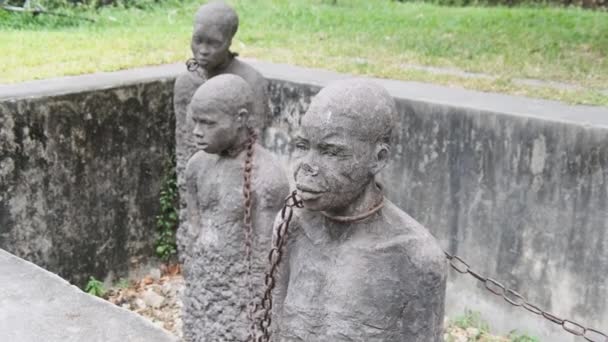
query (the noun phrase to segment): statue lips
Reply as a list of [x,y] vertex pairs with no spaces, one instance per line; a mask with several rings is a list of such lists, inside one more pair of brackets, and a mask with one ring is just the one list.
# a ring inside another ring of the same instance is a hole
[[201,149],[199,150],[204,150],[208,147],[208,143],[200,141],[196,141],[195,144],[196,148]]
[[299,192],[301,198],[305,201],[312,201],[317,199],[320,198],[325,191],[316,189],[305,185],[301,185],[297,184],[296,187]]
[[209,62],[209,59],[205,58],[196,58],[198,65],[204,68],[204,67],[208,66]]

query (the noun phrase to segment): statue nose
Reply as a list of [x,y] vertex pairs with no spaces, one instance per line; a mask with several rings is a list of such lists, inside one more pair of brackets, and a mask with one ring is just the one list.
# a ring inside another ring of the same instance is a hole
[[306,163],[304,163],[303,165],[302,163],[302,168],[304,171],[312,176],[314,176],[318,175],[319,171],[319,169],[318,167],[314,167]]

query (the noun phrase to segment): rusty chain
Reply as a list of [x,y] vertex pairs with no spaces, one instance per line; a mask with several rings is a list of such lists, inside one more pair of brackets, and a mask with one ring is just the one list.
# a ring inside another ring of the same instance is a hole
[[188,71],[192,72],[196,71],[199,67],[199,65],[195,58],[190,58],[185,62]]
[[608,335],[605,334],[595,329],[588,328],[571,320],[561,318],[551,313],[541,309],[538,306],[531,303],[520,294],[514,290],[506,287],[502,284],[494,279],[486,277],[475,271],[463,260],[459,257],[444,251],[450,266],[459,273],[470,275],[482,283],[486,289],[495,295],[500,296],[508,303],[516,307],[521,307],[534,314],[542,317],[560,326],[566,331],[573,335],[582,337],[591,342],[608,342]]
[[244,204],[244,215],[245,249],[246,267],[247,293],[249,302],[247,304],[247,315],[249,322],[249,339],[253,338],[256,334],[254,317],[255,313],[254,298],[254,293],[252,275],[252,258],[253,232],[252,209],[252,191],[251,187],[253,164],[254,146],[257,138],[255,132],[249,129],[249,137],[246,143],[246,155],[243,174],[244,178],[243,188]]
[[185,63],[188,71],[192,73],[196,73],[204,80],[208,79],[209,78],[206,70],[200,66],[198,62],[193,58],[189,58]]

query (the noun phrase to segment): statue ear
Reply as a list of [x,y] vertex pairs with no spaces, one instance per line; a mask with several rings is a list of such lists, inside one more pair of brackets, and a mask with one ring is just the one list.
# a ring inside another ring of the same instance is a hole
[[375,149],[375,159],[371,169],[373,175],[378,174],[381,170],[385,168],[388,163],[390,154],[390,146],[385,143],[378,143]]
[[247,126],[248,121],[249,117],[249,112],[247,109],[243,108],[240,108],[237,115],[237,120],[241,127],[243,127]]

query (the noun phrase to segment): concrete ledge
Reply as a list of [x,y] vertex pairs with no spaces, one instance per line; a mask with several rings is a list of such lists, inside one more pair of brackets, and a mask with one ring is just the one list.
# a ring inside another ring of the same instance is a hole
[[85,293],[59,277],[31,263],[0,250],[0,341],[29,342],[79,342],[88,341],[111,342],[164,342],[177,341],[177,338],[134,313],[116,306],[103,300]]
[[[447,87],[424,83],[372,78],[376,82],[385,87],[395,97],[406,100],[439,105],[499,113],[509,115],[537,118],[545,120],[566,122],[580,125],[584,125],[608,127],[608,107],[571,105],[555,101],[545,100]],[[253,60],[247,60],[266,77],[272,79],[318,86],[323,86],[334,80],[349,78],[356,76],[323,70],[299,67],[282,64],[276,64]]]
[[[481,92],[417,82],[412,82],[373,78],[377,82],[387,88],[393,96],[407,100],[507,114],[584,125],[608,127],[608,107],[571,105],[555,101],[537,99],[493,93]],[[0,100],[83,92],[87,91],[175,78],[178,74],[185,71],[184,63],[138,68],[114,72],[106,72],[77,76],[72,76],[14,84],[0,85]],[[261,72],[266,78],[322,86],[332,81],[356,76],[331,71],[264,62],[252,59],[243,59]]]
[[135,85],[150,82],[162,81],[175,78],[185,67],[181,64],[173,64],[157,66],[131,69],[114,72],[103,72],[91,74],[75,76],[71,76],[26,82],[15,84],[0,84],[0,101],[7,100],[15,100],[29,98],[34,98],[44,96],[54,96],[68,94],[75,94],[124,86]]

